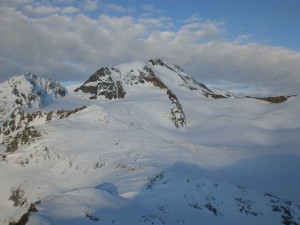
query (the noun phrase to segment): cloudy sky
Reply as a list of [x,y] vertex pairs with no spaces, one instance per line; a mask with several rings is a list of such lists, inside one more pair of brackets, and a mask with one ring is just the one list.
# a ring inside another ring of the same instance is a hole
[[135,60],[146,60],[152,58],[161,58],[181,66],[184,70],[203,83],[227,89],[244,94],[268,95],[273,94],[300,94],[300,22],[300,0],[213,0],[206,1],[190,0],[113,0],[109,1],[103,0],[1,0],[0,5],[0,83],[11,76],[27,72],[32,72],[43,77],[61,81],[83,81],[102,66],[110,66]]

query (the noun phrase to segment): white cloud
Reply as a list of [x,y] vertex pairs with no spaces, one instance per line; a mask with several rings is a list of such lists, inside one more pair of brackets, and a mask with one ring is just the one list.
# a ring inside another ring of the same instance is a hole
[[158,27],[162,25],[161,21],[159,19],[151,18],[140,18],[138,21],[138,22],[147,26],[158,26]]
[[241,43],[245,42],[250,41],[252,36],[248,34],[249,35],[241,35],[236,38],[235,42],[237,43]]
[[148,11],[146,12],[159,13],[163,13],[164,11],[155,7],[154,5],[149,4],[145,4],[143,5],[142,6],[143,10]]
[[70,4],[76,2],[76,0],[50,0],[47,2],[52,1],[54,3],[66,3]]
[[146,5],[142,5],[142,8],[146,11],[155,11],[155,7],[154,6],[149,4],[144,4]]
[[110,3],[112,4],[108,4],[104,5],[104,8],[108,11],[113,11],[119,13],[123,13],[132,12],[133,10],[134,9],[124,7],[120,5],[114,4]]
[[0,2],[4,5],[2,6],[16,6],[20,5],[29,4],[34,2],[34,0],[3,0]]
[[200,18],[198,13],[194,13],[196,14],[193,14],[186,19],[185,22],[187,23],[191,23],[200,22],[201,20],[201,18]]
[[[169,18],[143,18],[137,19],[128,16],[114,17],[107,15],[102,15],[97,18],[92,18],[73,8],[61,8],[59,12],[55,11],[49,14],[44,13],[42,17],[31,17],[23,12],[7,7],[1,7],[0,12],[0,48],[1,52],[0,63],[1,81],[17,73],[30,71],[43,76],[51,76],[55,79],[64,80],[84,80],[96,70],[103,66],[108,66],[133,60],[155,58],[160,57],[180,65],[188,72],[202,82],[215,83],[225,79],[230,83],[235,83],[234,89],[239,90],[238,85],[247,91],[251,91],[253,86],[263,94],[267,90],[274,90],[274,93],[280,93],[295,94],[299,93],[300,77],[300,53],[282,48],[255,44],[242,44],[238,41],[229,42],[221,39],[226,31],[224,24],[213,21],[194,20],[179,27],[170,29],[164,24],[174,22]],[[69,15],[66,11],[77,14]],[[65,10],[67,14],[59,14]]]
[[81,11],[77,8],[72,6],[69,6],[61,9],[61,13],[66,14],[70,14],[75,13]]
[[98,2],[95,0],[86,0],[84,4],[84,9],[89,11],[96,10],[98,7]]
[[190,44],[194,44],[212,37],[214,37],[221,33],[222,33],[222,27],[217,24],[210,21],[202,23],[199,22],[197,23],[192,23],[182,26],[178,32],[176,38],[175,42],[180,42],[181,44],[185,43]]
[[60,8],[56,7],[48,6],[42,6],[34,7],[30,5],[28,5],[24,7],[26,13],[38,15],[43,15],[52,14],[60,11]]

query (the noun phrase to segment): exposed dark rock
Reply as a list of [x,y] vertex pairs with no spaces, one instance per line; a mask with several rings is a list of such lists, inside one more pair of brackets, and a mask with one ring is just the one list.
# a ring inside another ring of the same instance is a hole
[[216,94],[207,94],[210,96],[215,99],[227,98],[227,97],[222,95]]
[[239,211],[242,213],[244,213],[248,215],[257,216],[262,214],[258,212],[253,210],[253,206],[255,203],[249,200],[244,199],[240,198],[235,198],[235,200],[236,200],[238,204],[237,204],[239,208]]
[[85,216],[91,220],[92,221],[96,222],[100,220],[98,217],[89,212],[85,212]]
[[110,100],[113,99],[117,99],[124,98],[126,94],[126,93],[122,85],[122,82],[120,81],[114,81],[110,76],[106,81],[98,85],[98,95],[102,95],[106,98]]
[[[84,86],[84,85],[80,87],[80,90],[84,92],[85,93],[89,93],[93,95],[94,96],[98,95],[97,94],[97,86]],[[79,89],[74,90],[77,92]]]
[[[176,71],[172,68],[172,67],[168,65],[169,64],[160,59],[150,59],[149,61],[153,66],[157,65],[165,67],[175,72],[178,72]],[[178,71],[183,72],[185,71],[179,66],[174,64],[173,66],[174,66]]]
[[18,149],[21,146],[28,144],[41,137],[41,133],[34,127],[25,127],[25,129],[18,132],[16,136],[14,136],[14,137],[7,146],[7,148],[6,152],[8,153],[12,153]]
[[156,65],[165,66],[165,63],[160,59],[150,59],[149,62],[153,64],[151,65]]
[[20,147],[24,145],[28,144],[40,138],[41,134],[37,128],[31,125],[31,123],[38,119],[42,121],[43,119],[45,123],[52,121],[65,118],[86,108],[86,106],[82,106],[71,110],[61,110],[54,112],[44,112],[40,111],[32,113],[25,112],[22,108],[16,108],[11,114],[4,122],[0,128],[0,143],[8,146],[6,152],[11,153],[15,151]]
[[213,93],[207,86],[202,83],[199,82],[192,78],[191,78],[193,81],[193,83],[198,85],[199,87],[204,89],[208,91],[208,93]]
[[164,173],[161,173],[159,174],[154,177],[148,177],[147,191],[148,190],[153,190],[155,185],[160,181],[163,181],[165,177]]
[[143,66],[143,71],[139,71],[141,75],[140,79],[144,80],[144,81],[152,83],[153,85],[160,88],[161,89],[167,89],[167,86],[156,76],[151,68],[145,66],[144,68]]
[[32,212],[38,212],[37,207],[36,209],[36,204],[39,204],[37,203],[33,204],[31,204],[27,212],[24,214],[22,216],[19,220],[18,222],[14,222],[14,221],[9,222],[9,225],[26,225],[28,223],[30,216]]
[[167,89],[167,94],[173,105],[174,103],[175,105],[175,106],[171,108],[171,115],[172,115],[171,119],[176,127],[178,128],[181,126],[187,125],[186,124],[186,117],[181,105],[177,97],[171,90]]
[[217,209],[210,203],[206,203],[208,204],[204,204],[206,205],[204,206],[216,216],[221,215],[223,214],[218,213]]
[[264,101],[271,103],[277,104],[280,103],[284,102],[290,98],[290,97],[294,97],[297,95],[292,95],[290,96],[283,96],[267,97],[253,97],[247,96],[244,98],[250,98],[259,100]]
[[92,75],[91,76],[83,85],[76,89],[75,88],[75,92],[78,92],[80,90],[85,93],[87,93],[91,94],[90,100],[91,99],[97,99],[98,96],[103,96],[107,99],[111,100],[112,99],[124,98],[126,94],[121,81],[112,78],[109,68],[101,68]]
[[296,225],[300,224],[296,221],[297,219],[295,213],[291,206],[292,206],[292,202],[287,200],[281,199],[277,197],[273,194],[269,193],[265,193],[265,197],[266,195],[269,199],[269,204],[272,208],[273,212],[277,212],[277,213],[281,214],[281,219],[282,224],[287,225]]
[[95,72],[85,83],[100,81],[100,78],[103,77],[108,76],[106,75],[111,75],[111,71],[110,73],[109,68],[105,67],[106,68],[102,68]]
[[19,207],[24,205],[27,201],[27,199],[25,197],[25,191],[19,187],[17,188],[13,188],[12,186],[11,190],[11,194],[9,198],[9,200],[13,202],[13,206],[15,207]]

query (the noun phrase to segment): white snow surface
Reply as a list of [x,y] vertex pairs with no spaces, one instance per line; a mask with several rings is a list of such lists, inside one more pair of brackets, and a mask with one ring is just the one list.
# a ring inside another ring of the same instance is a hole
[[[42,137],[29,145],[23,146],[0,161],[0,224],[8,224],[13,221],[18,221],[28,209],[31,203],[35,203],[38,212],[31,212],[27,225],[100,224],[154,224],[158,225],[193,224],[284,224],[284,218],[288,217],[291,224],[300,224],[300,98],[296,96],[281,104],[271,104],[257,100],[236,98],[216,99],[205,98],[199,92],[190,90],[183,85],[181,79],[172,71],[158,65],[151,67],[159,77],[177,96],[187,117],[188,124],[177,129],[170,119],[170,101],[162,90],[149,84],[129,85],[126,90],[129,94],[124,99],[110,100],[103,99],[89,100],[88,94],[72,91],[77,87],[69,86],[66,97],[57,99],[40,109],[47,112],[63,109],[73,109],[86,104],[87,108],[64,119],[47,122],[36,123],[36,128],[42,133]],[[149,63],[141,61],[115,66],[122,71],[135,70]],[[16,207],[11,199],[13,190],[18,190],[24,203]],[[5,146],[0,146],[0,153],[5,154]]]

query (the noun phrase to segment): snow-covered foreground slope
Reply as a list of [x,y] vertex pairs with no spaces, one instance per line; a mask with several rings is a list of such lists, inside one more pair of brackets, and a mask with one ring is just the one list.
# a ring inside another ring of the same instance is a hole
[[[0,176],[0,224],[14,224],[13,221],[34,225],[39,224],[185,224],[300,224],[300,115],[300,97],[294,97],[281,104],[271,104],[253,99],[235,98],[228,93],[228,98],[215,99],[205,97],[204,92],[214,94],[192,80],[186,81],[165,67],[145,63],[165,86],[164,89],[148,82],[122,85],[127,94],[122,98],[107,100],[104,95],[97,95],[96,99],[90,100],[91,94],[80,90],[74,92],[79,86],[69,87],[68,95],[43,107],[38,116],[27,116],[36,113],[31,109],[24,117],[26,121],[19,129],[23,131],[23,125],[33,127],[40,135],[32,139],[27,135],[30,141],[20,146],[14,152],[8,152],[5,145],[1,145]],[[186,118],[186,124],[177,128],[174,124],[170,110],[176,105],[166,93],[169,89],[173,92],[180,104]],[[115,66],[122,74],[126,71],[143,71],[144,62]],[[96,85],[103,94],[103,86],[94,81]],[[62,109],[66,110],[61,114],[57,111]]]

